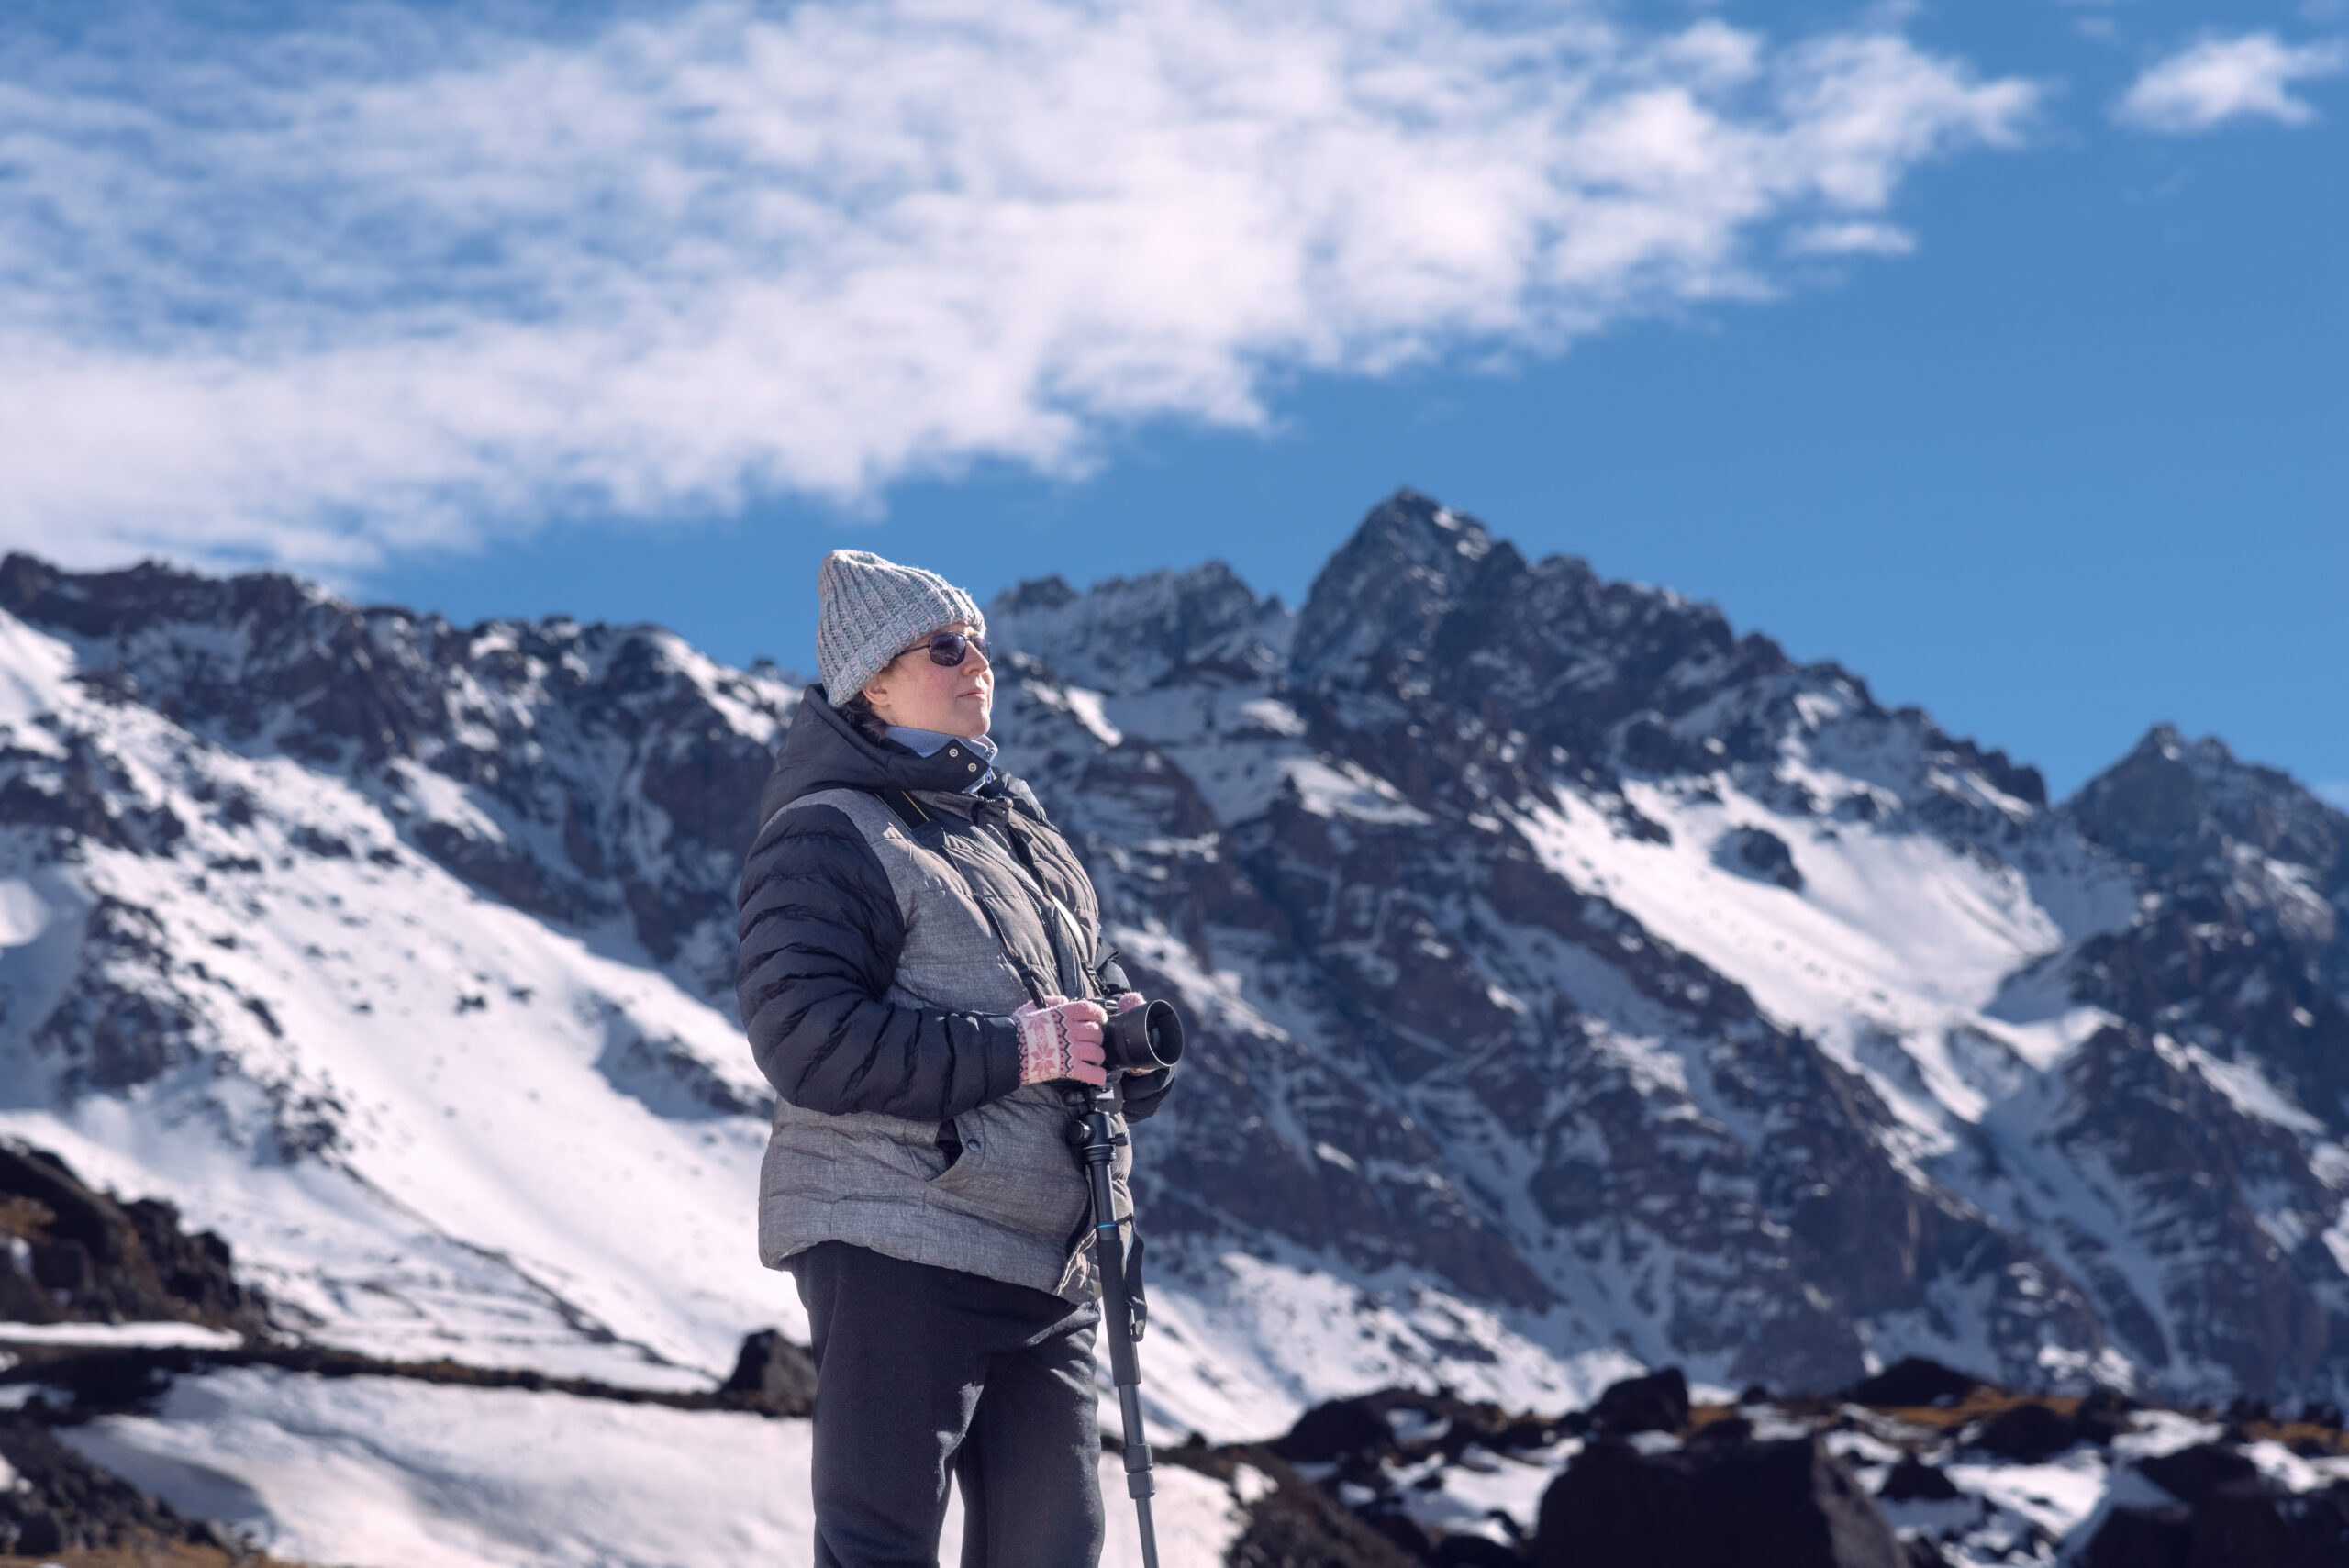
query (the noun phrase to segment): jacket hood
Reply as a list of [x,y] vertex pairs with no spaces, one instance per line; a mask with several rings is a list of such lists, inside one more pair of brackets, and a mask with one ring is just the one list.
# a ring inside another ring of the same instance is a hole
[[[956,795],[968,776],[967,759],[951,755],[948,747],[926,757],[896,741],[869,738],[829,704],[820,682],[806,685],[760,799],[758,816],[762,825],[792,799],[827,788],[850,787],[883,794],[899,790],[928,795]],[[982,788],[982,798],[1004,794],[1027,795],[1026,785],[1007,780],[998,766],[997,776]]]

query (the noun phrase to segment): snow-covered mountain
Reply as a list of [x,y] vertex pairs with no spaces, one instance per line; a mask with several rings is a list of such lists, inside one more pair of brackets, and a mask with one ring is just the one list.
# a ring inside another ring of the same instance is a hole
[[[1193,1018],[1188,1084],[1136,1137],[1155,1315],[1145,1380],[1163,1435],[1264,1436],[1318,1400],[1396,1383],[1564,1409],[1636,1366],[1676,1363],[1718,1387],[1831,1388],[1910,1351],[2023,1385],[2099,1379],[2172,1397],[2349,1394],[2349,821],[2280,775],[2161,728],[2069,802],[2051,804],[2035,771],[1963,740],[1667,590],[1602,580],[1572,557],[1531,562],[1474,521],[1407,492],[1375,509],[1293,611],[1215,564],[1094,585],[1025,583],[988,606],[1002,661],[996,735],[1086,853],[1131,973]],[[788,1281],[754,1262],[752,1183],[767,1100],[731,1011],[732,891],[758,786],[800,684],[770,666],[729,670],[657,628],[498,621],[465,628],[266,574],[216,580],[154,567],[77,576],[13,555],[0,572],[0,1124],[123,1195],[169,1197],[306,1337],[389,1354],[525,1364],[654,1386],[707,1386],[751,1328],[805,1329]]]
[[2161,728],[2067,804],[2051,806],[2036,772],[1872,701],[1865,682],[1831,664],[1803,665],[1669,591],[1601,582],[1571,557],[1531,562],[1474,522],[1408,494],[1375,510],[1290,616],[1215,566],[1074,592],[1030,584],[995,607],[1007,642],[1033,657],[1004,728],[1058,736],[1037,770],[1084,828],[1147,963],[1216,1012],[1215,1042],[1179,1111],[1152,1212],[1203,1274],[1230,1236],[1271,1233],[1398,1292],[1438,1281],[1545,1347],[1616,1344],[1650,1364],[1680,1358],[1720,1381],[1832,1387],[1889,1354],[1920,1350],[2020,1382],[2090,1376],[2180,1394],[2337,1390],[2343,1373],[2344,944],[2349,822],[2286,778]]
[[766,1094],[730,1016],[730,899],[745,806],[758,786],[789,688],[771,673],[728,672],[651,628],[492,626],[463,632],[401,612],[354,608],[279,575],[214,581],[158,569],[72,578],[18,555],[0,565],[1,919],[1,1125],[123,1195],[166,1196],[232,1244],[241,1272],[277,1300],[293,1327],[388,1355],[440,1354],[700,1385],[749,1329],[796,1309],[787,1281],[758,1268],[741,1218]]

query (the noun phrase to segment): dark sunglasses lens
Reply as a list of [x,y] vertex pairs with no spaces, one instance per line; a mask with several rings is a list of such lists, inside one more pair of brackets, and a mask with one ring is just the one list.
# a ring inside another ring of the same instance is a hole
[[984,657],[987,654],[984,637],[974,634],[968,635],[953,632],[942,632],[931,638],[928,645],[932,661],[938,664],[952,667],[961,665],[970,647],[976,647]]

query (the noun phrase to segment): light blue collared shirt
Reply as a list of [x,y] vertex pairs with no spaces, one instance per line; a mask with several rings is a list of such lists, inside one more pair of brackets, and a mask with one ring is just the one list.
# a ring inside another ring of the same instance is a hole
[[959,786],[963,793],[974,793],[993,776],[992,761],[997,751],[997,745],[988,736],[966,737],[915,727],[890,725],[885,729],[887,737],[928,757],[951,742],[959,742],[968,746],[982,762],[989,764],[976,777]]

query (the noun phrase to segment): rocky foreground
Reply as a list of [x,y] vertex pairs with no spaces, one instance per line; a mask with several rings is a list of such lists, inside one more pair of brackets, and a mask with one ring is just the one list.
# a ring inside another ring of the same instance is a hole
[[[1775,1395],[1757,1385],[1731,1401],[1696,1400],[1677,1368],[1614,1384],[1587,1408],[1553,1415],[1398,1387],[1314,1407],[1276,1440],[1214,1445],[1196,1437],[1158,1458],[1229,1490],[1231,1529],[1220,1559],[1231,1568],[1962,1568],[2064,1562],[2085,1568],[2309,1568],[2349,1562],[2349,1440],[2337,1408],[2308,1407],[2290,1419],[2245,1401],[2224,1412],[2145,1406],[2108,1388],[2084,1394],[2019,1393],[1925,1360],[1909,1360],[1832,1395]],[[0,1147],[0,1297],[9,1315],[0,1331],[0,1554],[89,1568],[116,1564],[280,1564],[240,1532],[145,1494],[78,1452],[73,1429],[154,1407],[177,1383],[261,1366],[302,1380],[389,1380],[546,1395],[551,1428],[561,1398],[804,1420],[815,1388],[806,1351],[771,1332],[749,1336],[731,1378],[706,1391],[651,1390],[443,1361],[395,1362],[303,1342],[272,1325],[267,1299],[235,1279],[225,1243],[183,1231],[168,1204],[120,1204],[39,1150]],[[1110,1496],[1111,1530],[1131,1532],[1123,1499]]]
[[2107,1389],[2084,1396],[2028,1394],[1988,1385],[1933,1362],[1910,1360],[1836,1395],[1774,1396],[1756,1387],[1731,1402],[1695,1403],[1675,1369],[1613,1385],[1590,1408],[1552,1418],[1417,1391],[1389,1390],[1317,1407],[1278,1441],[1174,1454],[1215,1470],[1257,1501],[1227,1562],[1250,1568],[1438,1564],[1447,1568],[1950,1568],[2063,1562],[2088,1568],[2304,1568],[2349,1562],[2349,1444],[2335,1409],[2288,1421],[2248,1406],[2225,1414],[2140,1406]]
[[[2266,1411],[2205,1412],[2140,1407],[2107,1391],[2084,1396],[2026,1394],[1988,1386],[1931,1362],[1909,1362],[1840,1395],[1693,1402],[1676,1369],[1614,1385],[1591,1408],[1549,1417],[1419,1390],[1390,1389],[1317,1407],[1269,1443],[1176,1445],[1159,1453],[1160,1467],[1210,1478],[1230,1491],[1233,1529],[1219,1559],[1230,1568],[1920,1568],[2067,1562],[2088,1568],[2315,1568],[2349,1562],[2349,1443],[2333,1411],[2285,1421]],[[510,1387],[516,1374],[445,1365],[375,1363],[302,1351],[49,1347],[23,1351],[0,1388],[22,1402],[0,1418],[0,1451],[13,1475],[0,1500],[0,1553],[67,1563],[279,1564],[232,1529],[184,1516],[78,1456],[69,1429],[154,1402],[171,1382],[261,1360],[318,1378],[360,1376]],[[804,1416],[792,1347],[769,1344],[729,1387],[681,1397],[573,1383],[559,1392],[581,1397],[754,1412],[783,1421]],[[1109,1496],[1112,1533],[1133,1529],[1123,1498]]]
[[447,1360],[399,1362],[305,1342],[274,1325],[267,1298],[235,1277],[230,1249],[215,1234],[184,1231],[172,1205],[150,1200],[124,1203],[84,1182],[64,1161],[45,1150],[0,1145],[0,1557],[35,1558],[67,1568],[204,1568],[217,1563],[293,1568],[226,1526],[187,1515],[89,1462],[70,1441],[73,1428],[153,1407],[178,1380],[250,1366],[316,1379],[378,1378],[804,1419],[816,1385],[807,1352],[770,1331],[747,1336],[733,1376],[706,1392],[630,1388],[524,1369],[482,1368]]

